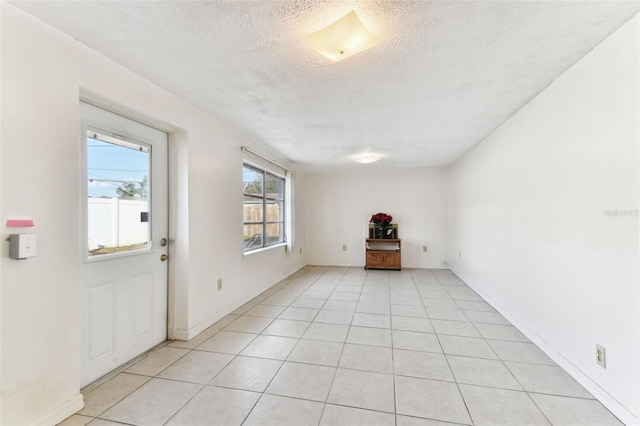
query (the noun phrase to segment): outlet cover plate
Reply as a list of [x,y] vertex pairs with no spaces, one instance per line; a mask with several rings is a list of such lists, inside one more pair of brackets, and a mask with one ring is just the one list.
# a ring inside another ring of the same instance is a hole
[[601,366],[601,367],[606,369],[606,352],[605,348],[601,345],[600,344],[596,344],[596,363]]

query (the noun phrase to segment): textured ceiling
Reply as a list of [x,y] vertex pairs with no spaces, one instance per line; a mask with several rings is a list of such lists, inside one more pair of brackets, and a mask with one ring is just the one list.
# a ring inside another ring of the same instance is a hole
[[[395,0],[347,1],[291,0],[282,1],[17,1],[11,3],[238,129],[310,171],[352,167],[397,167],[448,165],[481,140],[639,10],[637,1],[399,1]],[[316,31],[344,15],[353,9],[383,44],[333,65],[302,42],[301,36]],[[370,166],[355,165],[348,157],[366,149],[386,155],[380,162]]]

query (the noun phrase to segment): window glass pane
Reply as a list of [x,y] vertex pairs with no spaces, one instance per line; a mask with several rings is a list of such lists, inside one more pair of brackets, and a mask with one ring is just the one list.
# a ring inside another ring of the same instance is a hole
[[266,202],[266,222],[278,222],[283,221],[284,205],[282,201],[271,200],[267,199]]
[[268,198],[273,198],[281,200],[285,199],[284,198],[284,179],[267,173],[266,176],[266,192],[265,196]]
[[243,171],[243,186],[244,190],[243,209],[244,235],[244,249],[245,251],[285,242],[284,227],[285,214],[284,203],[285,179],[256,167],[244,164]]
[[266,245],[271,245],[279,243],[284,241],[283,232],[282,234],[283,227],[281,223],[272,223],[266,225]]
[[243,222],[256,222],[263,223],[263,199],[254,197],[244,196],[243,213]]
[[149,147],[119,140],[88,130],[87,135],[87,215],[88,255],[94,256],[146,249],[150,247],[150,224],[151,217],[149,197],[149,167],[151,154]]
[[244,251],[248,250],[258,248],[263,246],[263,224],[244,224]]
[[243,166],[243,186],[245,194],[252,194],[262,196],[263,173],[262,172],[246,166]]

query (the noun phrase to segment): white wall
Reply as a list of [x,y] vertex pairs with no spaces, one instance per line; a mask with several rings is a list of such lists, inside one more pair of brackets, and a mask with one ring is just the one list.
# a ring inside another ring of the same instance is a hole
[[[360,166],[357,171],[337,173],[320,173],[308,175],[306,215],[307,230],[308,264],[365,266],[365,240],[368,236],[368,222],[372,214],[383,212],[393,216],[393,223],[398,223],[398,233],[402,241],[402,267],[446,268],[447,244],[447,170],[440,168],[422,168],[391,170],[378,170]],[[423,245],[429,246],[426,254],[422,250]],[[347,251],[342,250],[343,243],[347,245]]]
[[[172,217],[170,236],[176,241],[171,248],[170,281],[171,333],[179,337],[190,337],[250,298],[305,264],[298,250],[304,243],[304,222],[296,219],[294,226],[297,238],[291,255],[282,248],[248,256],[242,256],[242,144],[259,151],[261,147],[176,97],[9,5],[1,1],[2,84],[1,103],[1,171],[0,178],[2,238],[11,231],[4,226],[7,216],[30,215],[37,225],[32,231],[38,233],[38,257],[23,261],[8,260],[8,245],[3,243],[0,264],[2,314],[1,323],[2,416],[0,423],[10,425],[53,424],[81,408],[82,399],[79,393],[80,284],[79,279],[80,247],[80,178],[79,101],[81,92],[88,98],[100,101],[140,121],[153,123],[170,131]],[[304,199],[302,181],[295,186],[302,192],[295,207],[303,219]],[[220,276],[224,281],[224,291],[216,292],[216,281]]]
[[[451,263],[454,271],[483,295],[621,418],[629,424],[637,424],[638,411],[640,310],[639,301],[638,242],[638,122],[640,111],[638,103],[639,66],[638,17],[636,16],[576,64],[473,150],[456,162],[452,169],[451,194]],[[605,345],[607,353],[607,370],[595,365],[595,343]],[[631,212],[631,216],[611,217],[605,212],[617,209]]]

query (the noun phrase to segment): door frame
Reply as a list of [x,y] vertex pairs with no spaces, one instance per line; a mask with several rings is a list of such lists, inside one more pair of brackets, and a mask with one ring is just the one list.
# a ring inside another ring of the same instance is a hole
[[[80,102],[86,103],[163,132],[167,133],[167,221],[167,237],[169,241],[167,267],[167,321],[166,326],[167,334],[166,338],[170,340],[175,339],[178,327],[179,317],[187,318],[188,312],[188,305],[180,306],[178,302],[179,296],[176,275],[179,269],[185,277],[186,267],[176,268],[180,255],[179,244],[175,244],[176,240],[183,245],[188,242],[188,234],[179,231],[177,224],[179,220],[186,221],[189,214],[180,214],[179,202],[188,202],[188,194],[182,196],[184,200],[179,197],[177,190],[179,180],[184,184],[188,182],[188,178],[180,179],[180,173],[185,175],[188,170],[187,131],[146,114],[137,111],[96,93],[80,87],[78,103],[78,114],[80,126],[80,135],[79,154],[81,177],[79,181],[80,211],[82,220],[80,224],[81,228],[79,234],[81,254],[77,264],[79,269],[86,261],[85,247],[87,233],[84,215],[86,214],[86,192],[84,180],[86,176],[86,150],[83,146],[86,142],[86,128],[82,123],[82,117],[80,113]],[[84,312],[84,302],[81,297],[78,315],[79,332],[83,334]],[[83,292],[81,282],[78,291]],[[78,357],[85,356],[78,351]],[[184,287],[186,294],[186,280]],[[81,339],[85,338],[80,334]]]

